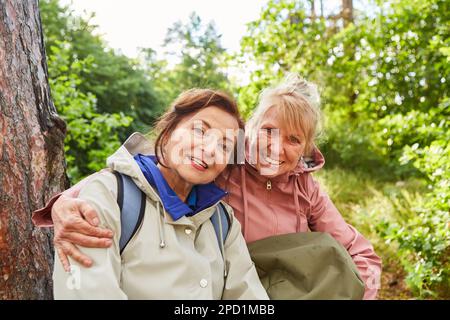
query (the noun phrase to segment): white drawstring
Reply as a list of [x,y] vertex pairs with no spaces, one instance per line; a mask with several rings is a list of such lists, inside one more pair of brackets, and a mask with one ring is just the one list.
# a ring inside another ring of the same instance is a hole
[[218,214],[219,222],[219,228],[220,244],[220,248],[222,255],[224,263],[224,276],[226,279],[227,275],[227,267],[225,251],[224,247],[223,234],[221,218],[221,215],[219,210],[219,208],[215,214]]
[[164,220],[161,223],[161,219],[165,219],[164,218],[164,212],[161,212],[161,208],[160,203],[161,202],[157,201],[157,210],[159,214],[158,220],[160,239],[160,248],[164,248],[165,246],[164,227],[163,225],[164,221]]

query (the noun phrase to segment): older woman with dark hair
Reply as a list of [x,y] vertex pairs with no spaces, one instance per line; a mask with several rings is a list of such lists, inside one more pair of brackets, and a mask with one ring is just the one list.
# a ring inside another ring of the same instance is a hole
[[[107,160],[108,168],[92,176],[81,188],[78,197],[97,211],[100,226],[114,231],[110,248],[95,248],[77,247],[80,252],[91,257],[94,262],[89,269],[71,260],[71,273],[66,273],[60,260],[55,258],[54,281],[54,294],[56,299],[268,299],[267,294],[262,286],[250,257],[238,222],[234,217],[230,207],[220,202],[226,192],[211,182],[226,168],[227,163],[215,159],[229,159],[236,142],[236,134],[242,125],[237,108],[233,100],[223,93],[205,89],[194,89],[181,94],[170,109],[160,120],[157,126],[159,134],[155,143],[156,155],[148,155],[149,143],[142,135],[134,135]],[[134,204],[140,211],[139,220],[132,222],[132,233],[123,241],[129,225],[123,221],[130,218],[125,215],[126,200],[123,192],[125,184],[135,186],[141,196]],[[126,146],[132,147],[135,155],[130,153]],[[56,255],[61,256],[61,249],[57,248]]]

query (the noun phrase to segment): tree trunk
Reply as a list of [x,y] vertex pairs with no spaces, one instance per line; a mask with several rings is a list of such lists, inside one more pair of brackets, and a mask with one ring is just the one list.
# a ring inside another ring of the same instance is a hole
[[48,230],[42,231],[32,226],[31,212],[43,205],[50,195],[63,189],[67,183],[64,164],[63,143],[65,132],[65,123],[56,115],[56,110],[51,100],[42,32],[37,0],[0,0],[0,299],[52,299],[51,275],[53,262],[52,237]]
[[313,20],[316,18],[315,5],[315,0],[310,0],[311,10],[311,16]]
[[350,23],[353,22],[353,1],[351,0],[342,0],[342,17],[344,21],[344,26],[346,26]]

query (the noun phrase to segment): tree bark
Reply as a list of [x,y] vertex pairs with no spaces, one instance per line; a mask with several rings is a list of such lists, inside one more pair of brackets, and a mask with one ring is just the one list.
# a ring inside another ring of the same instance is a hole
[[50,195],[63,189],[67,184],[64,161],[63,144],[65,133],[65,123],[58,117],[50,96],[45,51],[38,5],[38,0],[0,0],[0,299],[52,299],[52,289],[51,278],[53,259],[52,238],[49,230],[41,230],[33,226],[31,220],[31,212],[43,205]]
[[342,17],[344,21],[344,26],[346,26],[350,23],[353,22],[353,1],[351,0],[342,0]]
[[315,19],[316,18],[315,5],[315,0],[310,0],[311,10],[311,15],[312,19]]

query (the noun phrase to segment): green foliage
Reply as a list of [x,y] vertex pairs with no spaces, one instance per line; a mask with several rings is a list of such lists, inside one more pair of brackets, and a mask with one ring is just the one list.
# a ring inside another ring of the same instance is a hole
[[158,89],[165,98],[166,105],[174,99],[183,91],[193,88],[207,88],[228,90],[229,86],[226,75],[223,70],[225,58],[225,51],[220,42],[220,37],[213,22],[204,24],[199,16],[194,11],[190,16],[188,23],[177,22],[168,30],[164,42],[165,53],[164,60],[158,60],[155,51],[150,49],[144,49],[143,52],[144,63],[148,69],[148,74],[157,84]]
[[450,288],[450,265],[449,261],[450,243],[448,199],[446,209],[442,209],[442,203],[434,197],[434,192],[423,197],[410,198],[406,192],[401,199],[394,202],[394,214],[390,217],[382,219],[377,225],[377,232],[389,243],[395,241],[398,245],[397,253],[407,273],[406,281],[416,294],[422,298],[434,297],[447,298]]
[[[449,21],[447,1],[436,0],[434,1],[392,1],[384,13],[373,19],[366,18],[359,24],[345,29],[333,38],[330,44],[331,48],[327,61],[336,78],[329,84],[334,94],[328,96],[326,108],[330,110],[332,105],[344,101],[339,114],[333,113],[334,118],[360,123],[356,131],[358,135],[367,137],[369,148],[373,153],[388,160],[387,166],[395,165],[393,169],[399,174],[404,173],[396,160],[402,155],[404,146],[413,144],[428,145],[437,137],[428,127],[438,125],[440,121],[448,112],[437,107],[447,97],[449,76],[447,57],[437,49],[444,46],[449,37],[449,28],[442,28],[443,21]],[[339,97],[338,90],[347,87],[347,102]],[[349,56],[340,49],[354,47]],[[334,141],[345,141],[344,136],[336,134]]]
[[42,20],[47,53],[51,53],[51,47],[55,45],[57,41],[70,43],[71,50],[68,58],[70,62],[87,59],[91,61],[89,69],[81,69],[79,74],[81,81],[77,88],[86,95],[90,93],[96,97],[96,110],[100,113],[122,113],[135,119],[128,130],[118,128],[119,136],[123,139],[132,131],[147,130],[165,108],[164,99],[157,94],[154,83],[140,66],[139,62],[131,59],[109,48],[100,36],[93,34],[97,27],[90,22],[90,18],[84,18],[76,16],[69,6],[61,6],[58,0],[41,0],[39,4]]
[[[450,290],[450,163],[450,119],[447,115],[438,125],[429,128],[436,137],[429,145],[420,148],[418,143],[405,147],[401,162],[412,162],[415,167],[427,176],[429,191],[422,201],[418,201],[413,215],[409,215],[401,224],[397,223],[390,225],[383,224],[381,228],[383,235],[390,240],[397,240],[400,245],[400,254],[403,259],[403,263],[408,271],[408,280],[411,285],[422,297],[437,296],[437,290],[442,293],[447,292],[448,299]],[[450,101],[447,97],[437,108],[448,111]]]
[[329,36],[324,19],[308,19],[302,1],[290,1],[270,0],[262,11],[259,19],[248,24],[247,34],[241,39],[241,56],[239,57],[243,62],[241,67],[245,68],[248,63],[255,66],[251,76],[251,83],[239,90],[239,105],[247,116],[255,106],[259,92],[275,80],[279,80],[288,71],[297,72],[306,77],[319,67],[320,60],[316,58],[324,49],[324,44]]
[[106,158],[121,145],[117,132],[117,128],[130,126],[132,118],[121,113],[109,114],[105,113],[101,114],[96,111],[96,97],[90,93],[86,94],[78,89],[81,82],[81,72],[89,69],[92,59],[70,61],[71,51],[71,45],[65,42],[55,42],[55,46],[51,46],[48,58],[49,79],[53,100],[58,112],[67,124],[67,133],[65,141],[65,150],[69,177],[74,183],[93,171],[97,171],[105,166]]

